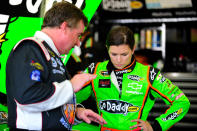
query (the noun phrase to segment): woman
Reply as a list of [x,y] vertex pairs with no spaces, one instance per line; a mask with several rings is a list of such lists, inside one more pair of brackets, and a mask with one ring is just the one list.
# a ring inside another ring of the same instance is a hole
[[[92,95],[95,99],[97,103],[98,112],[108,123],[102,126],[101,127],[101,131],[135,130],[143,130],[148,131],[157,130],[167,130],[173,125],[184,117],[188,111],[190,106],[190,103],[188,99],[184,94],[177,86],[173,85],[171,81],[163,76],[160,71],[150,66],[140,64],[135,60],[134,53],[135,48],[133,32],[129,28],[124,26],[120,26],[112,29],[108,34],[106,44],[110,60],[99,63],[93,63],[87,68],[86,72],[96,74],[97,78],[89,82],[85,86],[81,91],[77,93],[77,98],[78,102],[82,102]],[[154,123],[150,123],[146,120],[150,111],[154,104],[156,98],[160,98],[168,105],[171,107],[164,113],[155,119]]]

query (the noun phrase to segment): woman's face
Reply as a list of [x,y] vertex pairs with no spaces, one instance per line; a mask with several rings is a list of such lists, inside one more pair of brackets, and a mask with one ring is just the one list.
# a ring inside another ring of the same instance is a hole
[[133,54],[133,50],[131,50],[129,46],[127,44],[123,44],[121,45],[116,46],[114,45],[110,46],[108,51],[111,61],[115,68],[120,69],[122,69],[129,64],[130,64],[132,55]]

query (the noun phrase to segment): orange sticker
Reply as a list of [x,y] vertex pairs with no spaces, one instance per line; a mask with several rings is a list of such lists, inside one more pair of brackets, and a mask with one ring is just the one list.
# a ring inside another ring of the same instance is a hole
[[134,9],[138,9],[142,8],[143,5],[142,2],[136,1],[132,1],[130,4],[131,8]]

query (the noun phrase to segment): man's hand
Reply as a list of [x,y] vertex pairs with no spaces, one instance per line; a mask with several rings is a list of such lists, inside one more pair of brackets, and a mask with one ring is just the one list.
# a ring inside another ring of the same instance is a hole
[[72,86],[74,90],[74,92],[78,92],[83,86],[86,82],[90,81],[96,78],[96,75],[85,73],[81,74],[76,74],[71,80]]
[[77,108],[77,110],[76,114],[78,118],[86,122],[86,123],[90,123],[89,124],[93,121],[100,124],[101,125],[107,124],[107,123],[101,116],[89,109],[81,108]]
[[144,121],[140,119],[136,119],[131,121],[132,122],[137,122],[139,123],[135,125],[130,127],[130,129],[132,129],[136,127],[138,128],[134,129],[136,131],[141,131],[139,130],[148,131],[153,131],[152,127],[148,121]]

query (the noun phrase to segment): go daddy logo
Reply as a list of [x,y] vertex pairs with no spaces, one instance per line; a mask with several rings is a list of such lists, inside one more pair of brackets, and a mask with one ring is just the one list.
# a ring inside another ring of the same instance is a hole
[[183,109],[181,107],[179,110],[174,112],[170,114],[164,118],[162,118],[163,121],[172,120],[176,119],[183,111]]
[[135,106],[131,104],[124,101],[114,100],[103,100],[99,102],[99,105],[100,109],[110,113],[117,114],[122,114],[127,115],[127,113],[132,112],[136,112],[140,109],[139,108],[138,106]]

